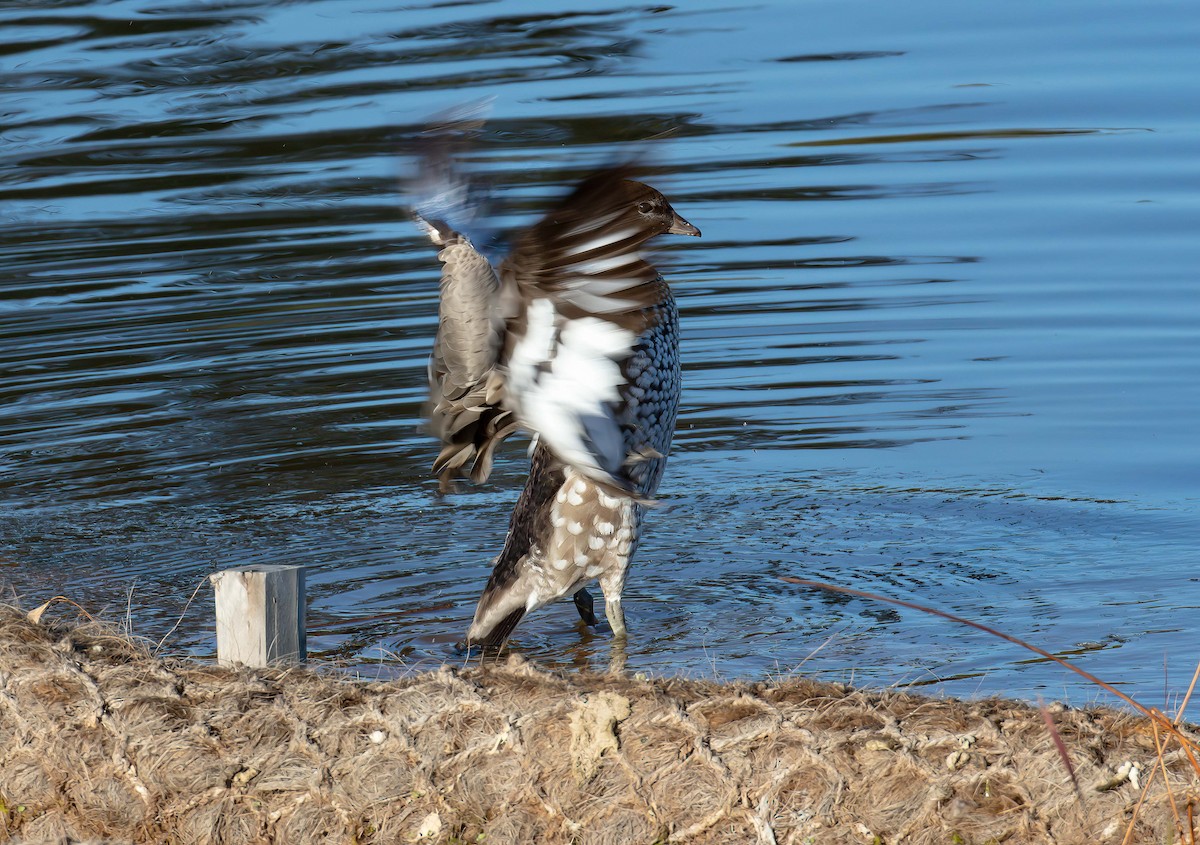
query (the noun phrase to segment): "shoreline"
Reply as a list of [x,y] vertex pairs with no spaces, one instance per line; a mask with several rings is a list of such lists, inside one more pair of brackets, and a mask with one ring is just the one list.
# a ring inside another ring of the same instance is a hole
[[964,701],[805,680],[726,682],[551,673],[516,657],[494,666],[438,669],[391,681],[356,681],[310,667],[251,670],[150,656],[143,645],[101,624],[31,619],[18,609],[0,608],[0,832],[12,842],[317,842],[842,843],[1122,842],[1144,787],[1150,785],[1129,842],[1180,842],[1174,809],[1186,821],[1200,791],[1200,777],[1177,745],[1159,759],[1152,722],[1140,715],[1108,707],[1046,707],[1075,770],[1080,798],[1039,708],[997,698]]

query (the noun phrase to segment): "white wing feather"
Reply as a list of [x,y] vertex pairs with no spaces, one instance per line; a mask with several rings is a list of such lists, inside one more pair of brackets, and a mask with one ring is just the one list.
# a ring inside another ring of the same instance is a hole
[[537,431],[550,449],[562,460],[597,480],[623,487],[617,476],[627,457],[623,434],[611,406],[620,400],[619,388],[624,382],[621,364],[631,353],[637,339],[632,332],[596,317],[561,318],[550,299],[539,298],[528,304],[526,336],[515,346],[509,364],[510,394],[519,405],[518,416]]

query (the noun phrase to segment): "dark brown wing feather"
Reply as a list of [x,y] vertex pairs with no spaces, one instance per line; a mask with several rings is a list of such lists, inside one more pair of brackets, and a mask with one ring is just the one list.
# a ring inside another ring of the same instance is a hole
[[657,191],[629,179],[633,168],[624,166],[603,170],[584,180],[567,198],[520,237],[500,269],[503,278],[512,280],[525,297],[547,296],[553,299],[556,308],[565,318],[593,315],[618,323],[638,334],[644,323],[640,311],[657,303],[659,273],[639,254],[642,245],[661,231],[652,220],[643,219],[635,212],[641,194],[661,198]]
[[521,236],[500,268],[500,278],[519,298],[518,317],[510,323],[501,360],[505,371],[509,405],[525,425],[541,435],[543,444],[561,460],[601,484],[630,495],[638,495],[626,469],[630,459],[621,418],[622,364],[633,352],[662,300],[664,288],[657,271],[640,254],[645,242],[681,221],[658,191],[628,179],[631,167],[605,169],[583,181],[562,203]]

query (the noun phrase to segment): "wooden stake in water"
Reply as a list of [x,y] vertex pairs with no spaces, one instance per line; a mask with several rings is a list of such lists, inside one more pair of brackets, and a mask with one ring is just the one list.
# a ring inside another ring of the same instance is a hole
[[303,565],[255,565],[224,570],[210,576],[216,595],[218,661],[222,665],[242,664],[253,667],[302,662],[306,660],[305,599],[305,575]]

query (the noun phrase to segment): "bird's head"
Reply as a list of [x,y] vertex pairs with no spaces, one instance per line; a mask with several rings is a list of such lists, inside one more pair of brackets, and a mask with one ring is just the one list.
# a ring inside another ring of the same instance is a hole
[[627,208],[626,217],[636,222],[639,228],[648,228],[655,234],[675,234],[699,237],[701,233],[697,227],[687,221],[675,211],[665,197],[656,189],[637,181],[626,179],[621,183]]

